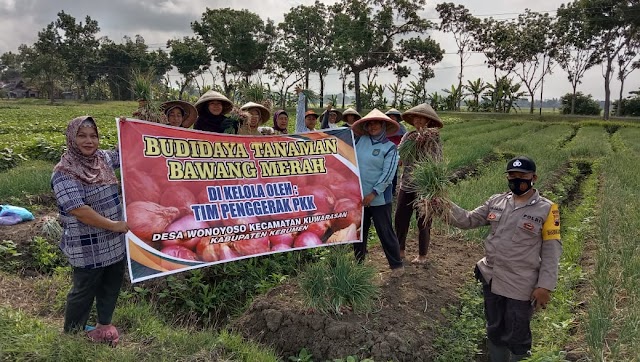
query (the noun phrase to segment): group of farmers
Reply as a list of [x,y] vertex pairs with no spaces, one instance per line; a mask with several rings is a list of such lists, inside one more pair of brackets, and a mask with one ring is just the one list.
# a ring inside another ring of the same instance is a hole
[[[475,276],[483,285],[489,354],[491,361],[517,361],[528,356],[532,339],[530,323],[534,310],[545,307],[556,284],[561,251],[559,214],[557,205],[542,196],[533,186],[537,180],[536,165],[531,158],[520,156],[507,161],[505,182],[509,191],[491,196],[484,204],[469,212],[448,201],[439,199],[427,201],[446,214],[452,225],[466,229],[489,225],[491,230],[485,241],[485,257],[476,263]],[[67,149],[54,169],[51,182],[58,204],[64,231],[60,246],[73,268],[73,286],[67,297],[64,332],[84,331],[91,340],[116,345],[119,340],[119,332],[111,322],[125,270],[125,234],[128,230],[119,196],[118,180],[114,172],[119,166],[119,153],[99,149],[98,127],[90,116],[70,120],[66,133]],[[402,174],[398,177],[398,146],[418,136],[430,138],[420,153],[437,162],[443,158],[438,129],[443,127],[443,121],[428,104],[421,104],[402,113],[393,108],[384,113],[375,109],[363,117],[351,107],[342,112],[329,105],[322,114],[306,109],[305,91],[296,86],[298,96],[294,134],[343,127],[353,130],[362,188],[363,224],[363,241],[353,244],[356,260],[364,262],[367,252],[367,236],[372,220],[394,277],[403,273],[406,240],[417,197],[411,174],[412,162],[402,164]],[[162,109],[169,125],[216,133],[255,135],[289,134],[289,114],[284,110],[278,110],[271,117],[269,108],[250,101],[239,108],[245,117],[227,117],[230,112],[238,112],[231,101],[222,94],[211,90],[202,95],[194,105],[183,101],[164,102]],[[418,254],[411,263],[426,264],[430,238],[431,218],[417,213]],[[97,326],[86,325],[95,299],[97,312]],[[391,216],[396,195],[395,221]],[[408,133],[402,121],[413,128]]]

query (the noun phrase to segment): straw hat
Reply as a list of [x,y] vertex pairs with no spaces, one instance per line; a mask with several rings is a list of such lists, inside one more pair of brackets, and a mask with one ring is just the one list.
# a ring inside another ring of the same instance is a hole
[[355,116],[355,120],[358,120],[362,118],[362,117],[355,109],[351,108],[347,108],[342,114],[343,118],[347,116],[348,115],[353,115]]
[[209,101],[217,100],[223,103],[223,109],[222,114],[227,114],[232,110],[233,106],[232,102],[228,98],[222,94],[213,90],[209,90],[199,98],[195,104],[196,110],[197,108],[198,113],[203,114],[206,108]]
[[239,109],[246,111],[248,111],[251,109],[256,109],[259,111],[261,119],[259,123],[259,124],[263,124],[267,122],[270,118],[270,112],[266,107],[261,104],[260,104],[253,102],[249,102],[245,104]]
[[358,136],[360,136],[366,133],[365,128],[366,122],[374,120],[382,121],[386,123],[386,134],[391,135],[395,134],[399,129],[398,123],[394,121],[383,113],[377,109],[374,109],[364,117],[354,122],[351,127],[354,133]]
[[402,113],[396,109],[395,108],[391,108],[384,114],[387,115],[393,115],[402,116]]
[[[343,115],[343,113],[337,109],[333,108],[329,111],[331,112],[335,112],[337,115],[336,123],[342,119]],[[324,117],[326,110],[321,114],[321,117]]]
[[429,127],[443,128],[443,123],[437,114],[431,106],[425,103],[423,103],[408,110],[402,114],[402,119],[413,126],[414,124],[413,119],[417,116],[421,116],[427,118],[428,122],[426,126]]
[[192,126],[197,118],[198,113],[195,107],[190,103],[185,101],[177,100],[168,101],[161,104],[162,109],[165,114],[172,108],[179,107],[184,113],[183,117],[183,121],[180,127],[188,128]]

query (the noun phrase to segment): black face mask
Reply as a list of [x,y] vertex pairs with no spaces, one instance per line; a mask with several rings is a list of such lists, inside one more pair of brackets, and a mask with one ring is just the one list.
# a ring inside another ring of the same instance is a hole
[[[508,185],[510,190],[516,195],[520,196],[526,193],[532,188],[533,184],[533,179],[528,179],[514,178],[508,180]],[[523,191],[522,191],[520,185],[524,184],[528,187]]]

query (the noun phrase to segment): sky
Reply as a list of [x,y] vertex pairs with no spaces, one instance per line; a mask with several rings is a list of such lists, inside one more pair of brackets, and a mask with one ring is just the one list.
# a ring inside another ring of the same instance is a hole
[[[98,22],[101,29],[99,36],[107,36],[118,43],[124,36],[141,35],[152,48],[165,48],[167,40],[193,34],[189,23],[200,19],[206,8],[223,8],[246,9],[258,14],[264,19],[271,19],[278,23],[282,21],[286,12],[292,7],[313,4],[313,0],[110,0],[0,0],[0,54],[9,51],[16,51],[20,44],[31,44],[36,41],[38,32],[57,18],[57,13],[62,9],[79,21],[87,15]],[[534,2],[527,0],[465,0],[452,2],[464,5],[474,15],[481,18],[492,16],[497,19],[512,19],[527,8],[533,11],[554,13],[560,4],[567,2],[560,0],[538,0]],[[434,67],[435,77],[427,83],[429,92],[438,91],[457,83],[457,76],[459,72],[457,50],[452,35],[431,30],[428,35],[438,41],[446,53],[443,60]],[[571,90],[566,73],[557,65],[551,75],[545,77],[544,88],[544,98],[558,98]],[[604,85],[603,70],[601,66],[596,66],[587,72],[578,90],[592,95],[597,99],[604,99]],[[464,80],[474,80],[478,78],[493,80],[493,73],[483,64],[485,59],[482,54],[472,54],[465,64]],[[337,70],[331,70],[326,80],[326,93],[340,93],[341,86]],[[640,69],[627,77],[624,95],[640,86]],[[428,1],[421,14],[425,18],[435,21],[439,18],[434,6],[439,2]],[[393,73],[382,69],[376,81],[383,84],[393,82]],[[612,81],[612,99],[617,99],[620,85],[618,79]],[[319,87],[317,76],[312,74],[310,88],[318,91]],[[180,75],[174,70],[169,72],[170,79],[176,80]],[[325,4],[333,4],[335,0],[329,0]],[[412,76],[404,82],[416,79]]]

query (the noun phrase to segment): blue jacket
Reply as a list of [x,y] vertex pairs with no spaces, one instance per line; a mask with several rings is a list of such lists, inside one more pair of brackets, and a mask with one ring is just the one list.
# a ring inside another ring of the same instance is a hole
[[363,135],[356,140],[356,151],[360,173],[361,182],[363,197],[374,191],[377,195],[370,205],[373,206],[381,206],[392,202],[392,182],[398,166],[398,154],[396,145],[386,138],[380,142],[375,142],[367,135]]

